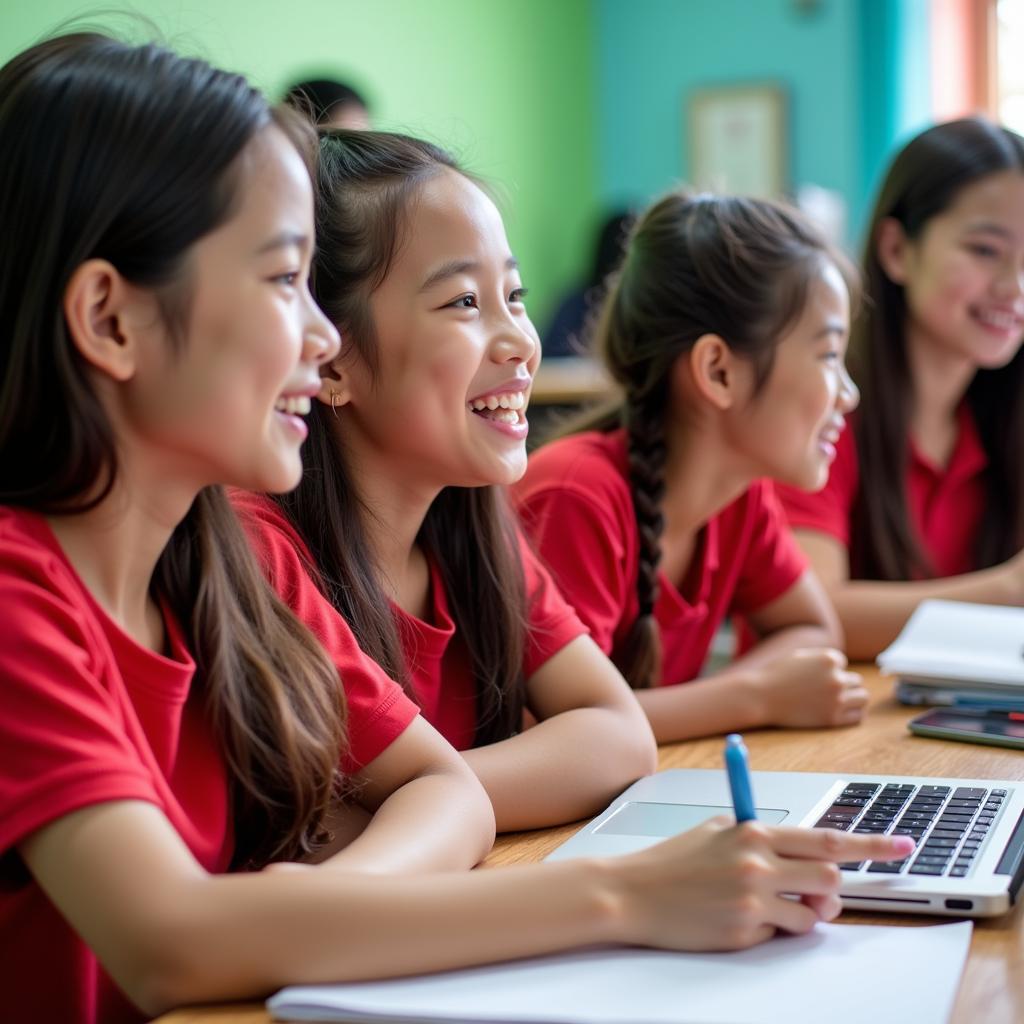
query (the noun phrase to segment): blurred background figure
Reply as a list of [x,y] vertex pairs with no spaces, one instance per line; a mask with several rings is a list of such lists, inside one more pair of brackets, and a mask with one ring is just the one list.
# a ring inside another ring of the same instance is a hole
[[541,342],[544,357],[562,357],[588,354],[590,322],[600,305],[608,275],[618,268],[623,257],[626,240],[635,215],[619,209],[605,218],[596,237],[590,273],[588,279],[562,297]]
[[308,115],[318,127],[330,129],[337,128],[363,130],[371,128],[369,105],[364,96],[349,84],[329,78],[301,81],[291,86],[284,95],[285,102]]

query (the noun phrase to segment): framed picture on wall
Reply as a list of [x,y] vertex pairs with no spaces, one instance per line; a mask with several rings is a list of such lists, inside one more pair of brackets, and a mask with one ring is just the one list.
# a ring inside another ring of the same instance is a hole
[[684,137],[688,142],[689,181],[696,189],[764,197],[779,197],[788,190],[788,137],[787,98],[784,89],[774,84],[728,86],[695,90],[688,98],[685,115],[687,126]]

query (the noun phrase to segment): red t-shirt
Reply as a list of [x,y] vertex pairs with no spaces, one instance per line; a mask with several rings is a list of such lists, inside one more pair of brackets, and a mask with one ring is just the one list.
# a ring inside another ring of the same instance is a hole
[[[393,604],[411,683],[424,715],[458,750],[472,748],[476,726],[476,688],[472,673],[468,650],[456,632],[440,571],[431,563],[431,597],[430,622],[412,616]],[[563,597],[526,543],[522,540],[521,549],[528,608],[528,628],[522,675],[527,679],[549,659],[570,642],[588,631]]]
[[[431,564],[430,622],[421,620],[392,605],[410,674],[410,684],[424,716],[458,750],[472,747],[476,724],[475,689],[468,653],[461,639],[457,638],[440,572]],[[314,632],[320,632],[319,618],[327,601],[321,594],[318,602],[299,604],[294,597],[300,588],[294,574],[302,574],[304,587],[314,587],[306,567],[314,563],[308,547],[277,505],[265,496],[233,492],[232,499],[247,525],[258,524],[258,530],[249,534],[265,560],[290,566],[286,574],[275,568],[270,577],[281,595]],[[527,678],[560,649],[587,630],[569,605],[565,602],[524,541],[522,548],[525,586],[528,597],[528,633],[523,671]],[[331,618],[343,621],[339,613],[329,605]],[[308,617],[312,609],[318,618],[311,622]]]
[[[972,414],[965,402],[959,410],[957,439],[947,468],[938,468],[921,454],[911,440],[905,482],[909,516],[920,544],[931,560],[938,577],[952,576],[977,569],[974,559],[974,545],[987,498],[983,477],[988,463]],[[846,429],[840,438],[827,486],[819,492],[811,494],[789,487],[778,486],[779,498],[792,527],[818,531],[833,537],[850,550],[850,569],[852,578],[862,578],[862,555],[851,544],[851,521],[860,483],[857,447],[853,429]]]
[[[561,590],[590,629],[598,645],[617,662],[621,646],[638,613],[636,586],[639,561],[639,546],[623,431],[582,433],[552,443],[532,453],[526,475],[513,489],[523,522]],[[789,535],[769,481],[759,481],[717,514],[701,529],[692,562],[681,588],[659,572],[659,594],[654,611],[663,647],[662,685],[681,683],[697,677],[716,631],[727,615],[753,613],[794,586],[808,565]]]
[[[3,695],[0,735],[0,993],[4,1020],[85,1024],[143,1020],[143,1015],[131,1005],[26,871],[14,848],[32,832],[79,808],[114,800],[144,800],[160,808],[204,869],[213,873],[227,870],[234,850],[225,762],[191,682],[196,668],[178,623],[165,610],[168,656],[140,647],[105,614],[74,571],[45,520],[30,512],[0,506],[0,604],[4,619],[0,641],[0,685]],[[364,718],[379,723],[389,716],[350,698],[353,763],[373,758],[400,726],[362,728]],[[408,703],[392,684],[379,687],[377,705]]]

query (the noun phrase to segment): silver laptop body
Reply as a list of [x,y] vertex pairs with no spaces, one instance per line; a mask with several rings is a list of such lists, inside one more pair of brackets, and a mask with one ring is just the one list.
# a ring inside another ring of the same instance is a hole
[[[1000,915],[1012,907],[1024,877],[1024,783],[973,779],[902,776],[753,771],[754,796],[759,819],[769,824],[827,827],[845,831],[911,834],[918,847],[902,864],[878,865],[871,862],[843,865],[842,904],[851,909],[977,917]],[[635,851],[692,827],[717,814],[733,815],[725,771],[705,769],[674,769],[657,773],[633,784],[604,811],[549,855],[548,859],[614,855]]]

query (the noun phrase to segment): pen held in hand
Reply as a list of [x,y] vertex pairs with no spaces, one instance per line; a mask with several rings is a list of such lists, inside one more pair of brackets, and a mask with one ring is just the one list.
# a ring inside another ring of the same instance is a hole
[[740,734],[731,734],[726,737],[724,756],[729,785],[737,824],[757,818],[753,797],[747,750]]

